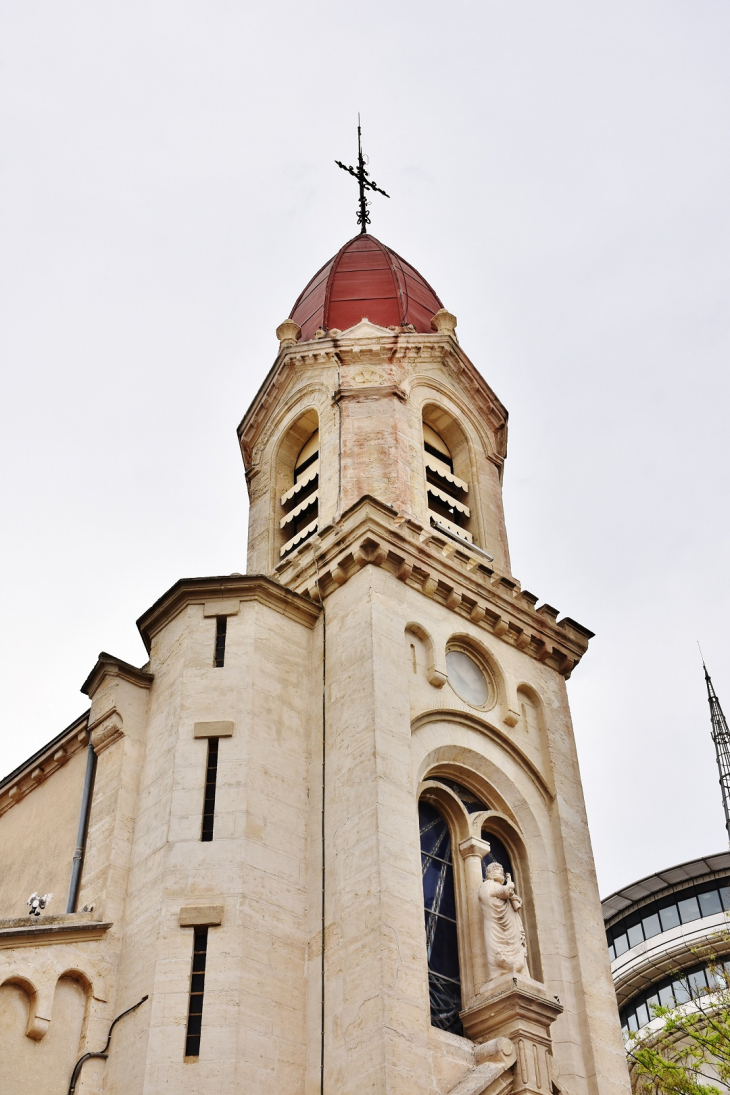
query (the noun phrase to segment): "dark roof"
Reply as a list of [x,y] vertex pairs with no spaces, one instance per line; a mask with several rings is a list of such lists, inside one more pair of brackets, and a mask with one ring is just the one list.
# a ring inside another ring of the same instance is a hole
[[413,325],[417,332],[426,333],[431,332],[430,318],[444,306],[431,287],[413,267],[372,235],[365,233],[353,238],[315,274],[296,301],[290,316],[302,329],[301,340],[310,340],[319,328],[346,330],[365,318],[382,327]]
[[709,875],[724,871],[730,871],[730,851],[724,851],[716,854],[686,862],[651,875],[632,883],[610,895],[601,902],[604,921],[627,909],[632,905],[662,892]]

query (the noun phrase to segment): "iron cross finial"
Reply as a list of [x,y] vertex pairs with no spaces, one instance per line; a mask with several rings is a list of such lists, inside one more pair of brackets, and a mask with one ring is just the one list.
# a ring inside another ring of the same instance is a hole
[[368,211],[368,202],[365,195],[366,190],[376,191],[386,197],[391,197],[386,192],[376,185],[375,181],[369,178],[369,174],[365,168],[365,160],[363,156],[361,145],[361,134],[360,117],[358,114],[358,165],[356,169],[337,160],[335,162],[338,166],[349,173],[358,180],[359,188],[359,208],[357,214],[357,221],[360,226],[361,235],[367,232],[367,226],[370,222],[370,217]]

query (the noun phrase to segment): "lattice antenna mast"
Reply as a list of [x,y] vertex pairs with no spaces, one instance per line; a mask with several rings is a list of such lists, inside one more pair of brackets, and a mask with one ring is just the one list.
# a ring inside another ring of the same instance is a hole
[[370,218],[368,211],[369,202],[366,197],[366,190],[376,191],[386,197],[391,197],[385,191],[376,185],[375,181],[369,178],[369,173],[365,167],[365,159],[363,155],[361,144],[361,133],[360,118],[358,114],[358,164],[357,169],[346,165],[340,161],[334,160],[337,165],[357,179],[359,187],[359,206],[357,214],[357,222],[360,226],[361,235],[366,233]]
[[712,737],[715,747],[721,787],[726,829],[730,843],[730,730],[703,659],[703,666],[711,715]]

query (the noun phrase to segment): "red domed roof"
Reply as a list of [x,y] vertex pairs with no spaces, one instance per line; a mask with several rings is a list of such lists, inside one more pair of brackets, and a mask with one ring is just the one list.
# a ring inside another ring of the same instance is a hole
[[290,318],[302,328],[302,341],[310,340],[319,328],[346,330],[364,318],[382,327],[413,325],[418,332],[431,332],[430,319],[443,305],[428,283],[412,266],[370,234],[358,235],[344,245],[338,253],[322,267],[306,287],[294,305]]

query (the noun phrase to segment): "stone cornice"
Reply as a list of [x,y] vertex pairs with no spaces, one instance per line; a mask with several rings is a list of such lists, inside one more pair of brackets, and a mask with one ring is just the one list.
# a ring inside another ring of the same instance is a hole
[[322,608],[311,600],[263,575],[231,575],[227,576],[184,579],[179,580],[149,609],[136,622],[147,650],[151,649],[152,637],[184,608],[191,604],[204,604],[218,598],[229,600],[237,598],[241,601],[257,601],[312,629]]
[[96,664],[80,689],[82,693],[92,698],[107,677],[116,677],[134,684],[143,688],[150,688],[155,676],[145,670],[134,666],[105,652],[100,652]]
[[85,746],[88,742],[88,726],[89,712],[87,711],[50,742],[7,776],[0,783],[0,815],[17,803]]
[[100,939],[111,926],[111,922],[101,922],[93,919],[93,913],[75,913],[56,916],[45,916],[38,919],[29,917],[0,920],[0,950],[9,948],[28,947],[71,942],[78,942]]
[[[269,419],[272,406],[288,382],[292,371],[305,366],[318,365],[356,364],[359,360],[377,357],[419,368],[438,363],[446,365],[464,389],[474,407],[500,437],[499,457],[506,456],[506,431],[508,411],[462,349],[453,334],[392,332],[369,323],[361,323],[337,336],[311,340],[283,347],[238,427],[238,435],[247,468],[252,450],[263,424]],[[408,392],[395,386],[392,393],[406,399]],[[349,394],[349,390],[335,395]]]
[[467,543],[461,545],[367,495],[347,511],[336,525],[332,523],[304,544],[275,569],[282,584],[319,601],[367,565],[377,565],[454,612],[567,677],[580,660],[593,633],[567,616],[558,620],[558,611],[546,603],[536,608],[538,597],[522,591],[518,581],[491,568]]

